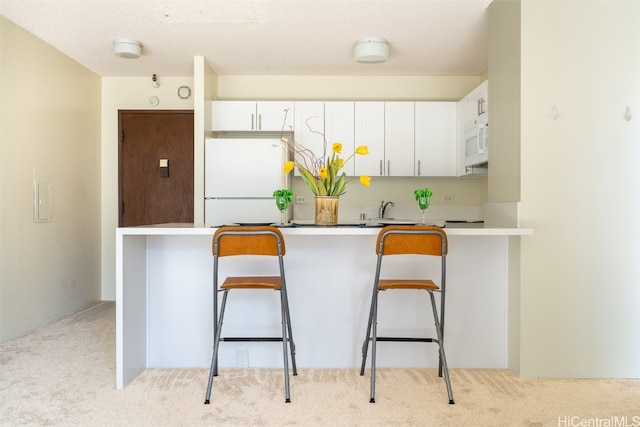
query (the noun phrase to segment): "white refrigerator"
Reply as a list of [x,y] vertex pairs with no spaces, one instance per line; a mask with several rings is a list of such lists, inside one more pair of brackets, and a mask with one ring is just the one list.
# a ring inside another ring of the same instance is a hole
[[212,227],[228,224],[263,224],[280,223],[281,215],[276,206],[273,192],[278,189],[289,188],[288,174],[283,174],[283,166],[287,159],[287,152],[279,138],[241,137],[243,138],[205,138],[205,226]]

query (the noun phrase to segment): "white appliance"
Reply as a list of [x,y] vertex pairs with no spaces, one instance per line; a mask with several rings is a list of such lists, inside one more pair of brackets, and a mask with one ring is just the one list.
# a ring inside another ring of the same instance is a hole
[[288,174],[283,173],[284,163],[287,159],[287,152],[278,138],[241,137],[243,138],[205,138],[205,226],[212,227],[228,224],[257,224],[280,223],[281,215],[276,206],[273,192],[278,189],[288,188]]
[[474,120],[466,123],[464,127],[463,156],[464,167],[476,167],[488,163],[488,118],[487,113],[483,113]]

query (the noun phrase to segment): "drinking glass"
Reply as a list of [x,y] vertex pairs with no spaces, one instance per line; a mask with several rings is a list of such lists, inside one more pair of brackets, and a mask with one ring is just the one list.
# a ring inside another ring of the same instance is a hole
[[284,225],[285,216],[285,212],[289,204],[289,202],[285,196],[278,196],[275,198],[276,204],[281,213],[281,221],[280,225]]
[[418,198],[418,206],[422,213],[422,225],[425,225],[425,214],[427,209],[428,209],[430,202],[430,197],[426,197],[422,196]]

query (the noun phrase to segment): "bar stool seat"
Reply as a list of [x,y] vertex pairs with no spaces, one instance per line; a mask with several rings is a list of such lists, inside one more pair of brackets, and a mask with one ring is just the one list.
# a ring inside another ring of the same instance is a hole
[[382,291],[390,289],[418,289],[436,291],[440,288],[431,280],[414,280],[410,279],[406,280],[394,279],[396,280],[386,279],[380,279],[378,282],[378,289]]

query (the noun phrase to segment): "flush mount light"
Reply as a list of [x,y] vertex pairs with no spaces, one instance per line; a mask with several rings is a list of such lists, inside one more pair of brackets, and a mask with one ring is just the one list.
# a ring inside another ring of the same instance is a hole
[[141,48],[142,46],[140,42],[132,39],[121,38],[114,40],[113,47],[115,55],[124,58],[139,58],[141,53]]
[[357,41],[354,48],[354,57],[357,62],[366,63],[378,63],[386,61],[389,55],[389,44],[387,40],[382,38],[365,38]]

